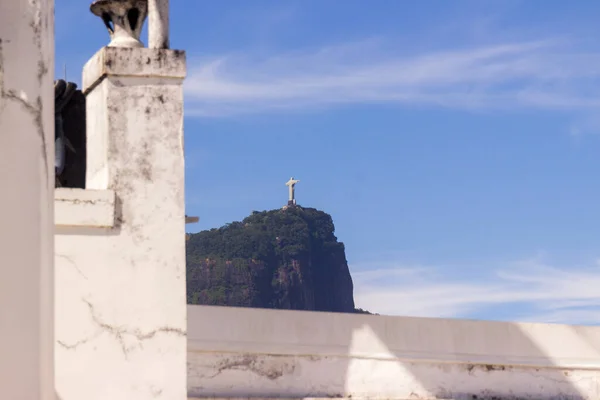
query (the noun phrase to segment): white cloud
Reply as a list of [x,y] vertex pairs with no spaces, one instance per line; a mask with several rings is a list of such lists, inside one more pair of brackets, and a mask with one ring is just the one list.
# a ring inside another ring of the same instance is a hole
[[191,68],[186,84],[187,105],[191,114],[213,116],[219,116],[243,113],[259,113],[277,110],[299,110],[351,103],[381,103],[436,106],[466,109],[511,109],[524,107],[550,109],[591,109],[599,106],[600,53],[579,52],[561,41],[535,41],[501,44],[477,48],[460,48],[416,54],[407,54],[378,40],[368,40],[309,51],[295,51],[256,59],[247,55],[233,54],[211,57],[196,61],[197,66]]
[[575,119],[571,124],[569,131],[570,134],[575,137],[579,137],[583,135],[592,134],[600,134],[600,113],[595,113],[593,114],[589,114]]
[[596,325],[600,324],[600,303],[595,309],[569,309],[565,310],[561,309],[554,310],[547,312],[534,315],[527,318],[527,322],[553,323],[572,324],[583,324]]
[[595,324],[600,324],[600,267],[596,265],[583,268],[560,268],[549,265],[538,259],[508,263],[505,267],[495,269],[486,274],[471,275],[463,271],[460,280],[456,278],[458,268],[407,267],[401,266],[370,270],[354,267],[352,275],[355,287],[355,299],[357,306],[380,314],[439,317],[469,317],[475,313],[488,313],[490,319],[494,319],[494,312],[500,307],[517,307],[519,311],[508,318],[527,321]]

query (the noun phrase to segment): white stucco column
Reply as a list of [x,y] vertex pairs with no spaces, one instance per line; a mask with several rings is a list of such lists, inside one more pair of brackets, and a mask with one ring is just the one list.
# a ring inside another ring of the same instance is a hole
[[53,352],[53,254],[54,130],[54,94],[52,74],[54,70],[54,33],[53,0],[0,0],[0,186],[0,303],[0,397],[7,399],[54,399]]
[[115,193],[114,227],[66,227],[57,231],[56,243],[57,271],[57,336],[56,357],[57,392],[61,400],[141,400],[154,399],[183,400],[187,399],[186,336],[185,231],[183,127],[183,82],[186,72],[185,53],[181,51],[141,48],[105,47],[90,59],[83,71],[83,90],[86,95],[87,121],[87,166],[86,193]]

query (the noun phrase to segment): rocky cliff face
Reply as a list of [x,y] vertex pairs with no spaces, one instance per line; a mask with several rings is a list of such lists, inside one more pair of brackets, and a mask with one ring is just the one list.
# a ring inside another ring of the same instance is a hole
[[232,223],[220,228],[193,234],[187,243],[187,289],[188,303],[195,304],[343,312],[355,312],[353,296],[353,285],[345,255],[344,244],[337,241],[331,216],[313,208],[291,207],[286,209],[254,213],[242,221]]

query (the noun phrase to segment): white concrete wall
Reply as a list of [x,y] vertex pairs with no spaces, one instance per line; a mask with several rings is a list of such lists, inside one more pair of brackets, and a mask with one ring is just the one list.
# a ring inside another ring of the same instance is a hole
[[104,48],[93,57],[84,69],[83,89],[86,94],[88,148],[86,190],[56,190],[56,236],[55,240],[56,282],[56,388],[59,400],[138,400],[157,399],[186,400],[186,311],[183,122],[183,81],[185,74],[185,53],[177,51],[136,48]]
[[21,400],[54,399],[53,354],[53,263],[54,117],[53,113],[54,105],[53,73],[54,69],[54,24],[52,0],[0,0],[0,269],[0,385],[2,399]]
[[577,326],[378,316],[200,306],[188,306],[188,391],[190,397],[340,397],[401,399],[576,400],[600,400],[600,328]]

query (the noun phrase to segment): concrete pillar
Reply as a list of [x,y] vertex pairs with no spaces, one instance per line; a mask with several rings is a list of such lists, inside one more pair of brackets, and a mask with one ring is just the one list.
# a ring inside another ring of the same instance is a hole
[[57,391],[61,400],[139,400],[156,399],[183,400],[187,399],[186,335],[185,231],[183,127],[183,82],[186,72],[185,53],[181,51],[140,48],[104,47],[85,65],[83,75],[83,90],[86,95],[87,121],[87,166],[86,193],[109,190],[115,193],[115,225],[111,227],[67,228],[57,231],[57,322]]
[[53,255],[54,131],[54,91],[53,87],[54,55],[54,31],[53,0],[0,0],[0,186],[0,303],[0,389],[2,398],[14,400],[54,399],[53,350],[54,343],[53,318]]

